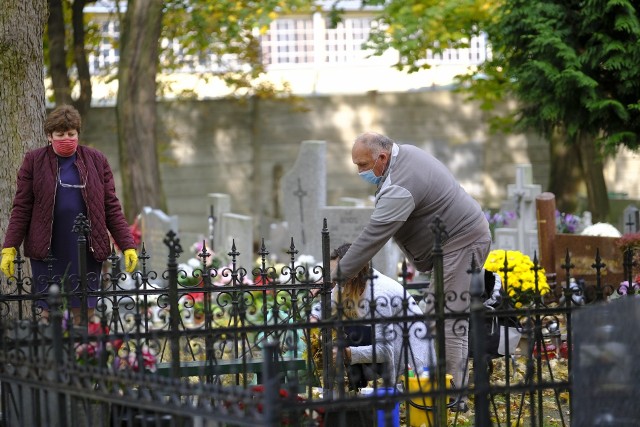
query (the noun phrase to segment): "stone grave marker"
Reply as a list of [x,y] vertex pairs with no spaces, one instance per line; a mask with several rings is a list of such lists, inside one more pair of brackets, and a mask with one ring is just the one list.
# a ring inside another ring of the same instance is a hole
[[[171,230],[178,234],[178,217],[168,215],[161,210],[146,206],[143,209],[139,217],[140,219],[141,239],[145,246],[146,251],[150,258],[147,262],[147,270],[157,272],[157,283],[163,283],[162,274],[167,268],[167,263],[168,249],[164,242],[167,232]],[[141,268],[140,264],[135,268]]]
[[636,356],[640,351],[640,332],[636,326],[640,320],[640,312],[637,298],[620,298],[608,304],[588,306],[575,312],[573,319],[573,339],[572,366],[573,372],[572,425],[581,426],[633,426],[640,425],[640,406],[631,403],[640,391],[640,384],[637,380],[640,374],[640,365],[635,362]]
[[508,198],[514,202],[516,211],[516,227],[512,228],[495,228],[495,236],[494,249],[517,250],[527,255],[533,259],[534,253],[538,252],[538,237],[536,220],[535,197],[542,192],[540,185],[532,184],[532,170],[530,164],[522,164],[516,166],[516,180],[515,184],[508,184],[507,191]]
[[253,267],[253,224],[251,216],[229,213],[223,216],[222,228],[221,231],[225,239],[222,243],[222,247],[218,251],[219,253],[223,251],[231,263],[231,258],[228,254],[231,250],[235,241],[236,251],[240,253],[237,257],[237,265],[246,269],[248,275],[250,274]]
[[269,257],[275,257],[280,262],[289,264],[290,256],[287,252],[291,245],[291,234],[289,231],[288,225],[286,221],[279,222],[270,224],[269,232],[265,240],[265,245],[270,254]]
[[323,218],[320,211],[326,204],[326,143],[322,141],[303,141],[297,158],[293,166],[282,178],[281,185],[283,196],[283,209],[290,235],[294,238],[294,243],[300,254],[313,255],[316,260],[321,260],[321,234]]
[[[327,218],[327,222],[330,234],[331,245],[332,249],[337,247],[345,243],[351,243],[356,239],[369,219],[373,211],[373,207],[365,208],[367,207],[358,208],[338,206],[340,207],[325,207],[322,211],[323,217]],[[398,262],[403,258],[400,249],[391,240],[373,257],[373,265],[377,270],[390,277],[396,278],[398,271]]]
[[635,206],[629,204],[624,210],[622,221],[624,225],[624,233],[637,233],[640,229],[640,213],[639,209]]
[[[332,249],[343,243],[354,240],[369,220],[374,207],[352,206],[326,206],[326,141],[303,141],[296,161],[291,169],[284,175],[281,185],[283,196],[283,208],[289,234],[294,239],[294,243],[300,254],[312,255],[316,260],[322,260],[322,238],[321,233],[325,217],[330,235]],[[391,277],[397,277],[397,264],[400,260],[400,251],[391,240],[373,259],[374,268]],[[352,199],[346,202],[355,205],[360,204]]]
[[342,206],[361,207],[365,207],[366,205],[365,200],[359,199],[360,198],[346,197],[341,197],[339,200],[339,205]]
[[247,270],[247,274],[251,274],[254,256],[253,251],[253,220],[251,216],[236,214],[231,212],[231,199],[228,194],[220,193],[212,193],[208,195],[212,200],[214,224],[214,247],[209,249],[222,256],[231,262],[231,257],[227,254],[231,251],[234,240],[236,247],[236,251],[240,253],[237,258],[237,267],[242,267]]

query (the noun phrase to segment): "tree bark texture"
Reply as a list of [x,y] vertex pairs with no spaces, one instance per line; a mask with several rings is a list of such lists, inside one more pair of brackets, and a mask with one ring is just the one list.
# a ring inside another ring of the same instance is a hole
[[578,212],[578,198],[579,190],[584,187],[584,181],[577,147],[567,142],[566,135],[563,128],[557,127],[549,139],[550,149],[550,171],[548,191],[555,195],[557,209],[566,213]]
[[603,155],[593,135],[581,133],[578,137],[577,142],[580,152],[580,160],[587,191],[588,199],[588,210],[592,212],[592,217],[594,222],[607,222],[609,213],[609,202],[607,189],[603,171],[604,166]]
[[72,94],[71,80],[68,73],[67,58],[66,32],[64,6],[63,0],[48,0],[50,11],[48,22],[49,54],[49,61],[50,67],[49,71],[56,105],[73,104],[84,118],[88,113],[90,108],[92,95],[91,77],[85,47],[84,6],[94,0],[76,0],[71,4],[73,37],[73,59],[77,72],[77,78],[80,89],[79,97],[74,100]]
[[43,127],[45,115],[45,95],[43,77],[43,40],[44,28],[47,17],[47,0],[4,0],[0,13],[0,132],[4,141],[0,145],[0,196],[1,200],[0,225],[0,234],[4,236],[6,229],[15,192],[17,171],[22,162],[25,153],[46,143]]
[[131,223],[146,205],[166,211],[166,203],[161,184],[156,139],[156,77],[163,8],[162,0],[129,0],[127,10],[122,24],[121,47],[118,75],[119,86],[117,100],[117,112],[120,162],[123,186],[123,201],[127,218]]
[[[46,143],[43,127],[45,116],[45,92],[43,78],[44,67],[43,36],[48,13],[46,0],[3,0],[0,10],[0,133],[3,137],[3,141],[0,145],[0,227],[0,235],[4,236],[6,231],[16,188],[16,176],[26,151],[42,146]],[[3,278],[3,289],[6,283]]]
[[87,3],[92,2],[85,0],[75,0],[72,5],[73,50],[74,58],[78,75],[78,80],[80,87],[80,96],[75,100],[74,104],[82,116],[85,116],[88,112],[91,104],[92,94],[91,76],[85,48],[84,8]]
[[66,61],[65,30],[63,4],[63,0],[49,0],[49,4],[50,12],[48,20],[49,56],[50,74],[55,101],[57,105],[68,104],[72,104],[71,90]]

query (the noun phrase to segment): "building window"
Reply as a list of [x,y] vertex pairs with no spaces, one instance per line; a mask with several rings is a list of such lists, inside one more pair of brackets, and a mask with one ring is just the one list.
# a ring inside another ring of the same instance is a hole
[[[366,54],[361,47],[368,38],[371,26],[371,18],[346,18],[338,24],[335,29],[327,28],[325,32],[325,52],[324,61],[328,63],[344,63],[365,60]],[[325,22],[326,27],[328,27],[328,18]]]
[[297,18],[282,18],[271,23],[269,32],[262,37],[261,42],[263,61],[266,65],[281,64],[289,64],[314,63],[314,33],[313,22],[311,19]]

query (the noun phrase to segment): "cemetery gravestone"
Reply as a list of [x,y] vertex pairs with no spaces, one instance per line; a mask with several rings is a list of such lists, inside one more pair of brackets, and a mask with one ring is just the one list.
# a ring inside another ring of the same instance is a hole
[[533,259],[534,254],[538,249],[538,236],[536,224],[536,218],[535,199],[537,195],[541,193],[541,187],[532,183],[532,170],[530,164],[522,164],[516,166],[516,180],[515,184],[510,184],[507,188],[508,198],[515,200],[516,218],[517,223],[515,228],[496,228],[494,249],[517,250],[527,255]]
[[640,406],[632,403],[631,399],[640,391],[640,384],[637,380],[640,374],[640,365],[635,362],[635,356],[640,350],[640,333],[636,325],[640,322],[640,312],[637,308],[637,300],[633,298],[622,298],[605,305],[593,305],[577,311],[574,315],[573,353],[573,369],[572,424],[579,426],[640,426]]
[[[149,207],[144,207],[140,216],[141,239],[145,246],[145,250],[149,256],[147,267],[148,271],[153,271],[157,273],[157,281],[162,283],[162,273],[167,269],[167,248],[164,242],[167,232],[171,230],[178,233],[178,220],[177,216],[170,216],[160,210]],[[137,268],[142,268],[139,264]]]
[[218,252],[222,252],[223,248],[229,248],[224,250],[231,263],[231,258],[228,254],[231,250],[234,244],[237,252],[240,252],[237,256],[237,266],[244,267],[249,275],[253,266],[253,228],[252,219],[250,216],[228,213],[223,217],[222,228],[221,230],[224,237],[223,245]]
[[630,205],[624,209],[623,218],[624,229],[624,233],[637,233],[640,229],[640,212],[637,207]]
[[220,232],[222,224],[222,217],[231,211],[231,198],[228,194],[220,193],[211,193],[208,195],[212,201],[210,212],[210,214],[213,218],[214,227],[213,236],[214,234],[213,243],[213,247],[210,249],[217,250],[222,249],[226,250],[231,249],[223,247],[223,240],[225,240],[222,233]]
[[212,210],[215,223],[214,238],[214,247],[209,249],[231,262],[231,258],[228,254],[231,250],[234,242],[238,253],[236,267],[242,267],[250,274],[253,267],[253,219],[249,216],[231,213],[231,199],[228,194],[218,193],[212,193],[208,195],[212,200],[213,209]]
[[283,208],[290,235],[294,238],[294,243],[300,254],[312,255],[316,260],[321,260],[321,233],[323,220],[319,210],[326,205],[326,143],[322,141],[303,141],[296,161],[291,169],[283,177],[281,184],[283,195]]
[[289,232],[287,221],[270,224],[268,236],[265,240],[266,247],[270,254],[269,256],[274,258],[280,262],[288,264],[290,259],[290,254],[286,253],[289,251],[291,244],[291,236]]
[[[332,248],[335,248],[345,243],[351,243],[356,239],[369,220],[374,208],[332,207],[327,207],[322,210],[323,215],[327,220],[331,241]],[[398,268],[398,263],[402,256],[400,249],[390,241],[374,256],[373,265],[377,270],[386,275],[393,278],[397,278]]]
[[342,206],[361,207],[365,207],[365,201],[361,199],[357,198],[349,197],[341,197],[339,200],[339,204]]

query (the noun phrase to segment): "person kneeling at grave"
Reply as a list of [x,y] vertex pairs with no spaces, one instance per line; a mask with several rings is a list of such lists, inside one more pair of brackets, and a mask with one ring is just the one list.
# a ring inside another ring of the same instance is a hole
[[[421,370],[425,366],[433,367],[435,354],[432,337],[423,321],[424,315],[412,296],[406,292],[402,285],[395,280],[382,274],[376,270],[365,267],[352,278],[345,281],[337,280],[338,286],[334,285],[331,296],[332,314],[334,320],[340,311],[347,325],[344,329],[345,345],[343,351],[343,358],[351,391],[367,386],[367,382],[382,377],[387,385],[393,385],[408,369]],[[347,243],[334,250],[331,255],[331,270],[335,268],[339,260],[351,246]],[[408,361],[405,357],[405,346],[403,342],[403,329],[409,326],[408,349]],[[315,304],[312,309],[312,321],[321,318],[321,304]],[[419,318],[414,321],[396,320],[405,317],[403,305],[404,300],[408,303],[406,316]],[[371,320],[371,324],[350,324],[349,320]]]

